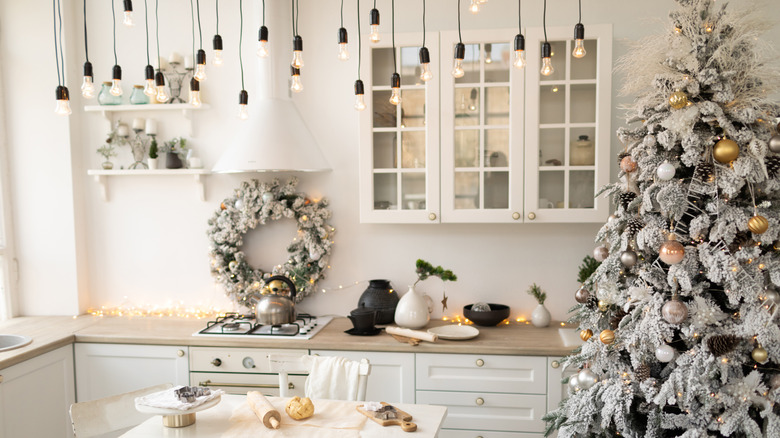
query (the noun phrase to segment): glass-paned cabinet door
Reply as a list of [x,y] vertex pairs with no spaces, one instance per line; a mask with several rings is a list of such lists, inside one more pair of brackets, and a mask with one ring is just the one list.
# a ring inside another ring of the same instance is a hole
[[514,52],[512,43],[517,30],[464,31],[462,35],[465,51],[462,77],[456,78],[451,74],[455,44],[460,40],[457,32],[442,32],[441,49],[441,177],[441,194],[442,222],[514,222],[522,219],[523,123],[523,71],[512,66]]
[[609,182],[610,160],[610,120],[612,37],[611,25],[587,25],[585,37],[586,56],[577,59],[572,55],[573,43],[570,27],[547,28],[547,37],[552,49],[553,74],[546,76],[541,75],[541,47],[545,37],[542,28],[529,28],[526,37],[527,58],[526,87],[525,201],[525,221],[550,222],[603,222],[609,214],[609,204],[607,198],[593,198],[598,189]]
[[[379,43],[371,43],[365,37],[363,47],[363,77],[367,107],[360,115],[360,217],[361,223],[439,223],[439,119],[438,67],[435,61],[438,57],[438,33],[426,34],[426,43],[433,61],[430,65],[434,78],[427,83],[421,80],[418,52],[422,44],[422,34],[395,34],[395,51],[392,47],[392,35],[381,35]],[[401,76],[400,105],[391,104],[391,75],[395,70]]]

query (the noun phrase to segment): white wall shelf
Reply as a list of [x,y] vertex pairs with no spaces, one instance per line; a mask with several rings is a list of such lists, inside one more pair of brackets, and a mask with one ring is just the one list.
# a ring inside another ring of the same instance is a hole
[[107,179],[111,176],[161,176],[188,175],[193,177],[196,184],[196,194],[201,201],[205,201],[205,192],[204,177],[212,172],[205,169],[157,169],[153,170],[145,169],[136,169],[106,170],[91,169],[87,172],[89,176],[93,176],[96,182],[100,185],[102,198],[105,202],[109,200]]
[[179,103],[177,104],[134,104],[112,105],[88,105],[84,107],[85,112],[100,112],[110,125],[113,123],[113,113],[118,112],[135,112],[146,111],[150,112],[163,111],[181,111],[183,116],[189,123],[189,135],[193,136],[192,115],[192,111],[201,110],[206,110],[211,107],[207,104],[202,104],[199,108],[187,103]]

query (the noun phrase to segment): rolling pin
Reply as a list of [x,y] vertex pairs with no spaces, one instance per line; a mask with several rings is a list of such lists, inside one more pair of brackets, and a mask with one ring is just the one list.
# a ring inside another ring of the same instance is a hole
[[427,332],[408,329],[395,326],[389,326],[385,328],[386,333],[393,334],[403,336],[410,338],[419,339],[423,341],[431,342],[435,342],[438,338],[437,334],[432,334]]
[[277,429],[280,427],[281,415],[266,398],[260,391],[249,391],[247,394],[247,400],[251,409],[268,429]]

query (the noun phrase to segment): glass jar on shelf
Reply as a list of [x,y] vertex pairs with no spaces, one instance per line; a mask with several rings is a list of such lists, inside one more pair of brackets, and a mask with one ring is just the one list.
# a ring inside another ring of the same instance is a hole
[[121,96],[115,96],[110,93],[111,85],[113,84],[109,81],[102,83],[102,86],[97,98],[99,105],[119,105],[123,102]]
[[576,166],[585,166],[594,165],[595,161],[595,152],[594,145],[587,135],[580,135],[578,140],[572,142],[570,149],[570,164]]
[[130,97],[130,103],[135,105],[142,104],[149,104],[149,97],[144,92],[144,87],[141,85],[134,85],[133,90]]

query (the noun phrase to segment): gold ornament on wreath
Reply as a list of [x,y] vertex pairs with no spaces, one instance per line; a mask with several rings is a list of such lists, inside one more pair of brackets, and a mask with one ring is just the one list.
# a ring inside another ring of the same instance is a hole
[[[249,306],[248,299],[270,285],[265,283],[268,278],[275,275],[282,275],[290,279],[296,286],[295,301],[299,301],[316,290],[316,283],[324,277],[333,243],[332,236],[336,230],[325,222],[333,215],[327,208],[328,202],[324,199],[316,202],[295,191],[297,179],[293,178],[283,185],[276,179],[269,183],[253,180],[243,183],[230,198],[225,199],[209,221],[208,236],[211,275],[225,288],[226,295],[241,305]],[[286,218],[295,220],[298,228],[297,234],[288,246],[284,262],[275,266],[269,271],[254,268],[248,264],[242,247],[244,234],[267,222]]]

